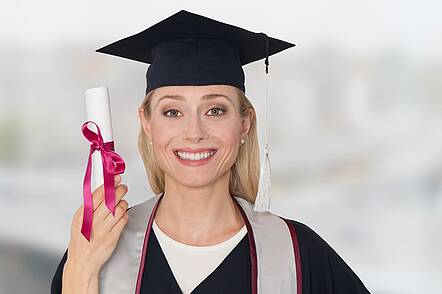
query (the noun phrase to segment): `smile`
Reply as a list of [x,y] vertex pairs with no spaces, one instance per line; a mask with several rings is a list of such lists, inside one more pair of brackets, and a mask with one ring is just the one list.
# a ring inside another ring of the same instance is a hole
[[189,152],[181,150],[175,150],[174,153],[179,160],[181,162],[187,165],[198,165],[207,163],[214,155],[217,151],[216,149],[207,149],[207,150],[200,152]]

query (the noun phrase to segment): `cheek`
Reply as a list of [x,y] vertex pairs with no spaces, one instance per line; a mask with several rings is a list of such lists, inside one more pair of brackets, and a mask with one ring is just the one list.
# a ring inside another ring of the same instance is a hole
[[220,124],[215,127],[211,128],[210,133],[213,137],[215,137],[222,142],[222,144],[226,146],[226,148],[232,147],[239,143],[240,137],[240,127],[238,124],[231,122],[233,123],[228,123]]
[[162,159],[165,155],[166,149],[176,136],[176,131],[175,131],[169,127],[159,123],[160,124],[153,124],[151,128],[153,144],[153,151],[154,155],[157,160],[162,161]]
[[152,123],[151,128],[152,136],[154,143],[158,146],[162,146],[166,144],[175,136],[178,131],[177,130],[177,126],[175,126],[165,123],[160,120],[156,120],[156,121]]
[[221,140],[224,145],[232,147],[233,146],[236,144],[237,144],[238,138],[236,138],[240,135],[237,135],[236,131],[232,130],[229,130],[225,131],[218,131],[216,135],[215,136]]

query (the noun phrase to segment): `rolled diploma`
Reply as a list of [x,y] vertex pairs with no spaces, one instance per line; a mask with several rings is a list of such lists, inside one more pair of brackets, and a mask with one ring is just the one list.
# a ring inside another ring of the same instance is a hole
[[[109,95],[107,87],[102,86],[100,87],[92,88],[85,90],[85,101],[86,105],[87,119],[97,124],[100,129],[101,134],[103,138],[103,142],[113,141],[113,137],[111,115]],[[95,189],[104,183],[102,160],[100,151],[95,151],[92,155],[92,164],[91,187],[91,192],[95,191]],[[88,124],[88,128],[98,134],[96,127],[92,123]]]

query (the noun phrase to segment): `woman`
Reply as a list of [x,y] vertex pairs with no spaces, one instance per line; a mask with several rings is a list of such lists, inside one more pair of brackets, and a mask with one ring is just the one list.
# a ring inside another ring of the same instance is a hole
[[128,209],[126,200],[121,200],[127,192],[127,185],[116,185],[117,211],[113,218],[103,203],[102,186],[94,192],[94,219],[92,236],[89,243],[80,232],[82,208],[77,211],[72,224],[71,241],[56,271],[51,288],[54,293],[102,293],[299,293],[369,293],[357,276],[326,242],[306,225],[253,207],[260,183],[259,158],[255,110],[245,94],[243,65],[256,60],[272,55],[295,45],[286,42],[248,31],[183,10],[140,33],[113,43],[97,51],[148,63],[146,96],[139,110],[140,126],[139,147],[152,189],[157,195]]

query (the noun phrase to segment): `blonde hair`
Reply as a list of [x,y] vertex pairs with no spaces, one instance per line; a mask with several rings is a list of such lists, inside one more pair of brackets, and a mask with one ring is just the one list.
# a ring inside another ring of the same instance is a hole
[[[241,118],[245,117],[249,109],[253,111],[250,128],[248,133],[244,140],[245,142],[240,146],[237,158],[230,170],[229,183],[229,191],[231,195],[240,197],[254,203],[258,189],[260,160],[259,155],[259,146],[257,132],[256,113],[254,108],[250,101],[240,89],[236,88],[235,89],[240,99],[240,108],[239,110]],[[164,173],[160,168],[156,161],[147,136],[140,120],[140,129],[138,139],[138,148],[143,161],[152,191],[156,194],[164,193],[165,188],[165,182]],[[151,111],[150,105],[154,90],[151,90],[145,97],[141,105],[146,119],[150,119]]]

